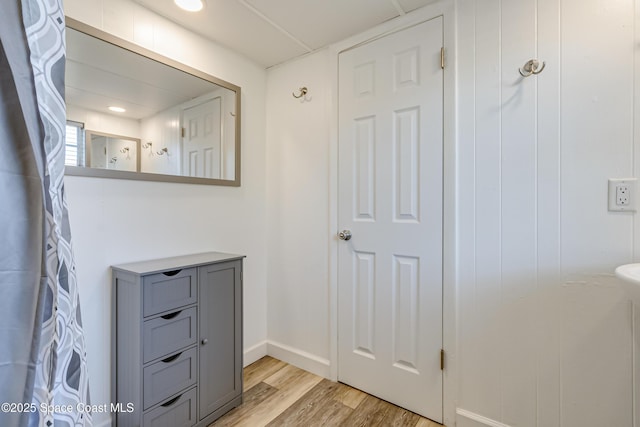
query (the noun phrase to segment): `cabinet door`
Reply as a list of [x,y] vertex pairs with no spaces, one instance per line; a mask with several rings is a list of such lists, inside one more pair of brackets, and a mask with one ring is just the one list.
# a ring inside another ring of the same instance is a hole
[[242,390],[242,316],[241,261],[233,261],[200,267],[198,275],[199,289],[200,346],[199,361],[199,403],[198,408],[200,420],[241,394]]

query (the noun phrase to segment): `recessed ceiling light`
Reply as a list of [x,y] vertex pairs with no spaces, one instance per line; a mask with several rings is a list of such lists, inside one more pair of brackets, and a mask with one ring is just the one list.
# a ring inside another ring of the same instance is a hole
[[204,5],[202,0],[174,0],[174,1],[176,5],[184,10],[191,12],[197,12],[203,9]]
[[114,106],[110,106],[107,108],[111,111],[119,113],[123,113],[127,110],[121,107]]

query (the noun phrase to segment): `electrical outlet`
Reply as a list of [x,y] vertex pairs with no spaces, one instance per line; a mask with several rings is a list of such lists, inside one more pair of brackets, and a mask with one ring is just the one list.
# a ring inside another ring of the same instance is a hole
[[623,184],[617,184],[616,187],[616,205],[619,206],[628,206],[630,202],[629,195],[629,185],[625,183]]
[[608,207],[609,211],[635,212],[637,207],[635,205],[637,178],[628,178],[626,179],[609,179],[608,184]]

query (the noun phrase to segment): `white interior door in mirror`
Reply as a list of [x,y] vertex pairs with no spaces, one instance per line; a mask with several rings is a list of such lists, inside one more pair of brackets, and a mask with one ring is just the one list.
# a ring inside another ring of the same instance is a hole
[[221,106],[221,97],[216,97],[184,110],[183,115],[184,130],[183,135],[182,164],[184,176],[208,178],[221,178]]
[[140,121],[142,140],[141,171],[147,173],[214,179],[233,180],[235,176],[236,149],[235,94],[227,89],[221,88],[217,90],[184,103],[172,107]]

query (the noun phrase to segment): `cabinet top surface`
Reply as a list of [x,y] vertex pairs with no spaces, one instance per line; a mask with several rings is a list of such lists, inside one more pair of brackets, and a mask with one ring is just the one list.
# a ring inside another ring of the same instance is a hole
[[130,263],[114,265],[112,269],[138,274],[150,274],[170,270],[193,267],[209,264],[222,262],[241,259],[246,256],[240,255],[216,252],[208,252],[206,253],[193,254]]

